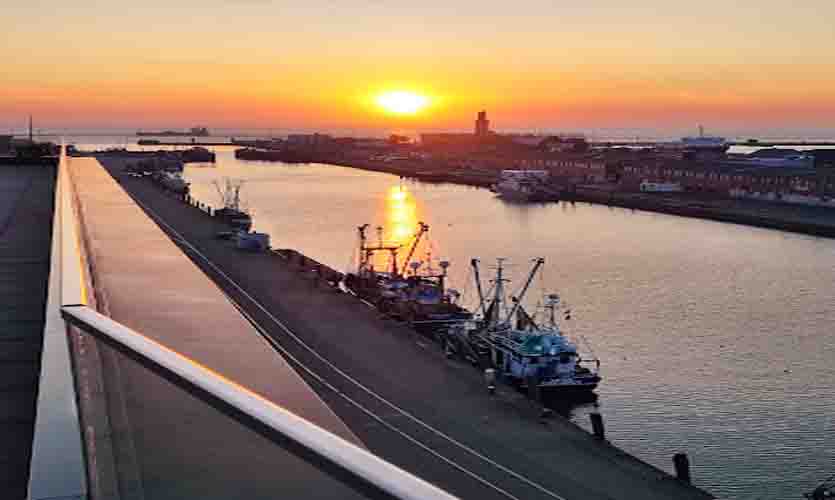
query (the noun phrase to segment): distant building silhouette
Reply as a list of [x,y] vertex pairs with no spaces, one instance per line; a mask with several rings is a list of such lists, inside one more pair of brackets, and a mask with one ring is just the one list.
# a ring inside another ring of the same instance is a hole
[[477,115],[474,133],[431,133],[421,134],[421,144],[425,146],[436,147],[475,147],[489,143],[495,140],[499,140],[501,137],[489,130],[489,122],[486,111],[480,111]]
[[12,149],[13,135],[0,135],[0,154],[4,155],[12,153]]
[[489,126],[489,122],[486,111],[480,111],[475,122],[475,137],[487,137],[490,133]]

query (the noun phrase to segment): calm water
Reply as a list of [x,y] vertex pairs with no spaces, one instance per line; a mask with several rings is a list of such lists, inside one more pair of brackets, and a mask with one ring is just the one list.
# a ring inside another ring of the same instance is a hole
[[[385,224],[390,236],[405,238],[420,219],[431,225],[429,246],[420,250],[451,261],[452,283],[470,302],[475,298],[467,263],[478,256],[486,268],[497,256],[510,258],[518,287],[533,257],[542,256],[548,261],[543,280],[535,282],[531,295],[557,290],[573,310],[573,319],[563,326],[573,335],[586,337],[603,363],[605,381],[598,390],[597,410],[604,414],[609,440],[641,458],[669,472],[673,453],[686,450],[690,456],[696,483],[723,498],[758,499],[795,499],[835,471],[835,352],[833,278],[835,274],[835,241],[769,230],[584,204],[514,205],[502,201],[486,190],[450,185],[400,184],[397,177],[325,165],[292,166],[236,161],[230,148],[218,148],[218,165],[187,167],[194,195],[215,206],[218,200],[212,182],[226,177],[245,180],[244,199],[254,213],[256,229],[270,233],[274,247],[294,248],[342,270],[351,267],[357,242],[355,227],[363,223]],[[592,403],[572,410],[572,418],[586,428]]]

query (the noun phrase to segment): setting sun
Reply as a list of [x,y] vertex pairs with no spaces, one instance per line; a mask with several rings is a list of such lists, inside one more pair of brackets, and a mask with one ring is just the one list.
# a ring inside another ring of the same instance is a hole
[[429,100],[426,96],[407,91],[391,91],[379,95],[376,99],[376,103],[384,110],[391,113],[400,114],[416,114],[427,106]]

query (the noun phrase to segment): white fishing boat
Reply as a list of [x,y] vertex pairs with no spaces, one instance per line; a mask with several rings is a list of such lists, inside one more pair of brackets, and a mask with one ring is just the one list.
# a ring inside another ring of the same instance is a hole
[[545,317],[538,319],[539,314],[529,315],[522,304],[534,278],[544,263],[544,258],[535,259],[533,268],[519,294],[507,298],[506,293],[503,258],[498,260],[496,276],[492,281],[493,297],[488,299],[483,296],[477,259],[473,260],[476,284],[480,299],[480,317],[468,327],[467,337],[483,351],[487,351],[491,361],[500,376],[520,387],[528,387],[535,383],[543,392],[556,393],[590,392],[594,390],[601,381],[599,360],[592,355],[585,357],[580,354],[577,344],[564,335],[559,326],[559,317],[570,319],[570,310],[560,311],[561,301],[557,294],[548,294],[540,308]]

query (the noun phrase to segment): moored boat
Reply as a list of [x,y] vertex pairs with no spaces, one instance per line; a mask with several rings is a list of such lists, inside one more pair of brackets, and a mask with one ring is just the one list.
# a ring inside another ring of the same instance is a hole
[[[541,308],[546,317],[539,321],[537,314],[531,315],[524,309],[522,302],[534,278],[544,263],[544,259],[538,258],[535,262],[521,291],[517,296],[506,297],[503,259],[498,260],[496,276],[492,282],[494,294],[490,300],[483,297],[477,258],[472,261],[480,302],[480,315],[476,321],[452,327],[457,330],[455,337],[466,338],[475,350],[486,356],[502,378],[519,387],[529,387],[534,384],[545,393],[583,393],[593,391],[602,380],[599,373],[600,363],[596,357],[582,357],[576,344],[562,333],[558,319],[561,302],[557,294],[548,294]],[[570,310],[564,312],[565,319],[570,319]]]
[[248,211],[243,208],[240,197],[240,193],[243,183],[242,181],[233,182],[231,179],[226,178],[223,185],[215,181],[214,185],[224,207],[214,210],[214,216],[222,219],[234,229],[245,231],[249,231],[252,226],[252,217]]
[[[430,228],[427,224],[419,222],[417,231],[413,237],[406,256],[401,262],[398,255],[405,245],[383,241],[383,227],[377,227],[378,238],[376,242],[369,242],[367,235],[368,224],[358,227],[360,242],[357,272],[345,274],[344,284],[347,289],[373,305],[384,314],[408,322],[420,330],[430,331],[438,327],[445,327],[451,322],[465,320],[471,317],[470,312],[457,304],[459,294],[454,290],[446,288],[448,262],[442,261],[434,268],[430,257],[424,262],[413,260],[420,241]],[[387,254],[388,262],[384,268],[376,268],[374,264],[379,264],[378,254]]]

